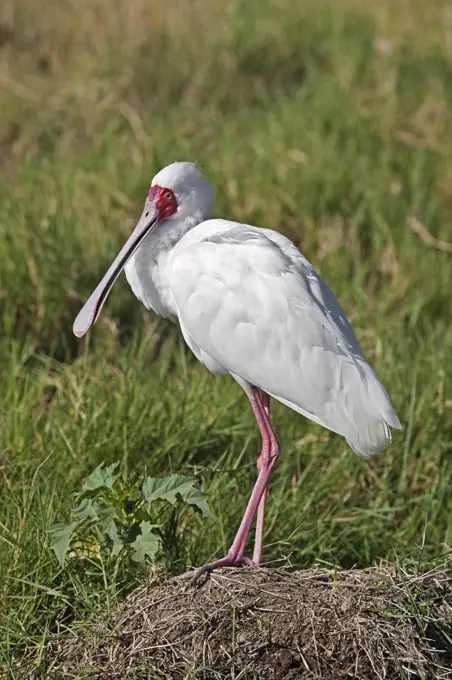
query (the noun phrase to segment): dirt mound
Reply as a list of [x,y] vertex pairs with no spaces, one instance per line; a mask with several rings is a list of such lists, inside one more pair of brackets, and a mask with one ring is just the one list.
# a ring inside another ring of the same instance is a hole
[[216,571],[202,586],[194,587],[176,581],[140,588],[127,599],[108,624],[100,624],[77,637],[63,641],[48,650],[49,678],[142,679],[148,678],[213,680],[223,678],[273,680],[302,678],[308,680],[395,678],[452,679],[450,640],[446,621],[452,617],[451,580],[447,573],[438,571],[423,575],[396,574],[394,569],[333,572],[324,570],[311,570],[292,573],[288,571],[244,568]]

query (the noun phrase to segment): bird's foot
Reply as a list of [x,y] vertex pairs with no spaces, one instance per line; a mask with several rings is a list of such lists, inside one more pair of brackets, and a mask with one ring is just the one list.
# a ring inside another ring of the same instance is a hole
[[255,567],[259,567],[260,565],[259,563],[252,559],[245,556],[243,558],[243,565],[246,566]]
[[175,578],[178,580],[185,580],[194,586],[204,574],[208,574],[219,568],[226,567],[257,566],[251,559],[245,556],[235,556],[229,553],[224,557],[206,564],[193,571],[189,571]]

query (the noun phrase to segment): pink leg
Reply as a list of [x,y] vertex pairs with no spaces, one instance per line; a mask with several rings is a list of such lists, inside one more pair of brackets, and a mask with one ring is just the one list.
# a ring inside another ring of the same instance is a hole
[[194,583],[204,573],[221,567],[242,565],[248,561],[244,555],[246,542],[261,499],[266,489],[274,466],[279,456],[279,445],[267,416],[257,389],[246,386],[245,390],[252,406],[263,440],[263,449],[269,445],[269,449],[265,456],[266,464],[260,466],[258,477],[240,526],[235,538],[226,556],[205,565],[194,571],[183,576],[191,577]]
[[[244,559],[244,563],[252,565],[260,565],[262,558],[262,552],[263,532],[266,503],[268,492],[268,484],[262,495],[258,508],[255,541],[255,546],[252,560],[246,557]],[[261,452],[258,458],[257,463],[258,473],[267,467],[272,445],[272,439],[277,440],[270,425],[268,428],[267,423],[263,423],[266,429],[261,429],[262,443]],[[270,422],[270,398],[268,394],[257,388],[251,388],[251,392],[255,399],[260,401],[260,404],[266,416],[269,424]],[[239,546],[239,552],[245,553],[246,538],[242,546]]]
[[[268,466],[270,458],[270,453],[272,449],[272,440],[277,441],[270,423],[270,398],[268,394],[260,390],[259,394],[264,411],[270,426],[267,432],[267,439],[263,439],[263,443],[262,450],[257,462],[258,471]],[[260,565],[262,560],[262,553],[264,529],[264,523],[268,490],[268,484],[261,498],[257,513],[255,540],[252,562],[257,565]]]

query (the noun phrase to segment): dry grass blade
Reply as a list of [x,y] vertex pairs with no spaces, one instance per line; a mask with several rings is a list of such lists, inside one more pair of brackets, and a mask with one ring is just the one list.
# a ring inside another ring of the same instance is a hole
[[452,243],[451,243],[438,239],[432,235],[422,223],[414,216],[409,216],[407,219],[407,225],[412,231],[419,235],[422,241],[428,245],[440,251],[452,253]]

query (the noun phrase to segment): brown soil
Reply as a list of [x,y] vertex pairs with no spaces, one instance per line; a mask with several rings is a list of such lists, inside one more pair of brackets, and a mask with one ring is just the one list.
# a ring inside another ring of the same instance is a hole
[[444,570],[422,575],[396,574],[395,569],[375,569],[334,572],[323,570],[311,570],[292,573],[287,571],[245,568],[221,570],[196,588],[174,580],[137,589],[122,605],[108,624],[101,623],[48,649],[48,679],[75,678],[144,680],[149,678],[213,680],[223,678],[273,680],[338,680],[342,678],[369,680],[373,678],[441,679],[452,678],[450,632],[452,617],[451,577]]

